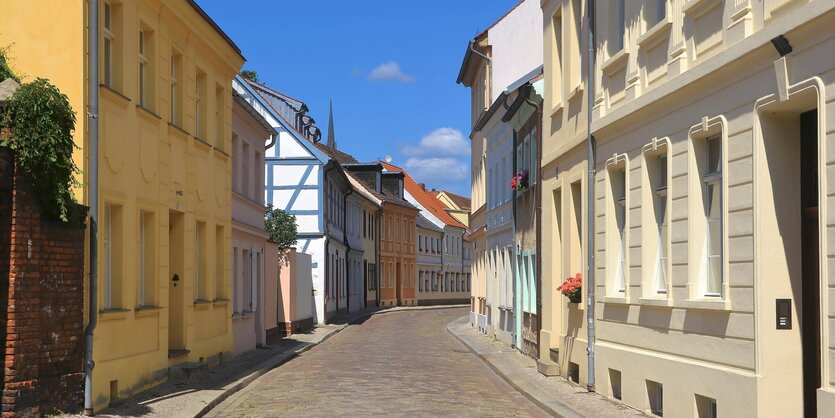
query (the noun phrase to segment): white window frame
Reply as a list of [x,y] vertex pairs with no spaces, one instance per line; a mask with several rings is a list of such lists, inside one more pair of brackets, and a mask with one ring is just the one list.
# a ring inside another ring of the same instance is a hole
[[147,43],[146,34],[147,30],[141,29],[139,31],[139,52],[138,56],[139,66],[139,103],[141,107],[148,109],[149,107],[147,101],[148,99],[146,89],[147,91],[147,73],[148,59],[146,53]]
[[[177,56],[173,54],[171,55],[170,70],[170,119],[171,123],[178,126],[181,125],[177,111],[177,89],[179,82],[177,75]],[[196,92],[196,96],[198,96],[199,92]],[[195,99],[199,101],[199,98]]]
[[[672,166],[671,143],[668,137],[653,139],[643,147],[643,169],[642,206],[647,209],[642,211],[642,222],[645,227],[641,228],[643,236],[642,260],[643,264],[642,271],[646,272],[642,284],[644,298],[657,299],[669,299],[672,268],[671,264],[672,236],[672,194],[670,189],[672,181]],[[664,215],[660,213],[662,200]]]
[[[606,203],[604,207],[606,244],[609,249],[616,248],[615,254],[606,251],[606,282],[608,290],[607,296],[624,299],[628,298],[629,276],[629,200],[630,184],[629,180],[630,168],[628,157],[624,154],[616,154],[606,162]],[[623,194],[618,196],[613,194],[615,176],[620,176],[619,187]]]
[[113,65],[114,45],[117,39],[113,27],[113,11],[114,5],[110,1],[104,2],[103,11],[102,29],[104,41],[103,44],[103,52],[102,56],[104,65],[103,74],[103,81],[106,86],[114,89]]
[[[727,151],[728,125],[726,118],[722,115],[714,117],[703,117],[701,123],[691,127],[688,133],[688,173],[694,173],[688,176],[688,210],[691,215],[688,221],[689,234],[688,257],[689,272],[688,287],[688,299],[683,305],[699,308],[730,310],[731,306],[728,291],[728,240],[726,227],[728,219],[726,203],[728,199],[727,181],[723,177],[728,171]],[[710,291],[708,264],[709,260],[708,251],[709,240],[706,201],[706,193],[709,183],[719,186],[719,249],[719,291]],[[707,139],[716,137],[720,139],[719,166],[717,173],[706,173],[707,157]]]
[[[705,244],[705,272],[704,295],[710,297],[722,297],[724,277],[723,267],[724,261],[723,253],[724,249],[724,228],[722,216],[725,203],[723,197],[723,175],[722,164],[724,157],[722,150],[722,138],[718,134],[704,139],[706,152],[704,156],[706,166],[711,163],[710,144],[714,141],[718,142],[719,157],[718,166],[718,171],[711,171],[703,174],[701,179],[703,186],[703,197],[705,204],[706,235]],[[713,188],[718,188],[718,217],[711,217],[707,204],[712,198],[708,192]],[[711,233],[711,223],[718,223],[719,237],[714,237]],[[719,240],[717,244],[719,248],[718,254],[712,254],[713,239]],[[714,272],[711,261],[718,259],[719,272]],[[717,284],[712,280],[713,274],[719,275]]]

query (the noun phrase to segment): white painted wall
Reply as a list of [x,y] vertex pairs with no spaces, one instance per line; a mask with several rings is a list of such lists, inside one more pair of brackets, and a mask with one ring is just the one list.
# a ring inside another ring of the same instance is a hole
[[535,69],[543,63],[543,18],[539,0],[526,0],[488,31],[488,42],[492,47],[492,73],[491,100],[495,100],[507,87]]

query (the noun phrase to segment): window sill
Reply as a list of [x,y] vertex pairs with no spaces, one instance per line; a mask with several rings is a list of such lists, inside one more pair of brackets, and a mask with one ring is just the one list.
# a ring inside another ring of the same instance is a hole
[[216,147],[214,147],[213,150],[217,153],[228,158],[230,156],[227,152],[220,148]]
[[168,125],[169,128],[174,130],[187,137],[192,135],[187,131],[181,127],[176,124],[169,122]]
[[110,309],[99,310],[99,316],[100,320],[104,321],[109,320],[117,320],[126,319],[127,315],[132,310],[128,309],[114,308],[108,308]]
[[104,84],[99,84],[100,90],[103,90],[108,95],[121,101],[125,104],[131,102],[131,99],[126,96],[117,90]]
[[559,112],[563,110],[564,106],[563,101],[558,101],[560,102],[555,103],[551,110],[551,117],[555,117]]
[[230,301],[229,299],[221,298],[217,298],[212,301],[213,305],[217,307],[222,306],[227,306]]
[[662,37],[667,38],[669,37],[670,29],[672,26],[672,22],[669,17],[668,17],[655,25],[638,38],[637,43],[641,48],[645,48],[649,46],[657,43],[656,40],[660,41]]
[[654,297],[647,297],[638,299],[638,304],[640,305],[660,307],[672,307],[672,300],[665,296],[656,296]]
[[162,308],[158,306],[139,306],[134,309],[135,317],[143,317],[158,316],[160,311]]
[[151,110],[141,105],[137,104],[137,110],[139,110],[141,115],[151,118],[153,122],[157,122],[162,120],[162,118],[154,112]]
[[604,75],[608,76],[624,67],[627,61],[629,54],[624,48],[613,56],[607,60],[602,63],[601,70]]
[[194,300],[193,305],[195,309],[206,309],[213,304],[213,302],[209,300],[197,299],[199,300]]
[[720,2],[717,0],[687,0],[683,6],[682,11],[685,15],[696,14],[700,14],[699,12],[706,10],[709,7],[717,4]]
[[626,305],[630,304],[630,301],[628,297],[624,296],[605,296],[601,299],[603,303],[612,304],[619,304]]
[[689,309],[712,310],[729,311],[731,308],[730,301],[726,299],[722,299],[717,297],[718,298],[705,298],[689,299],[682,302],[681,306]]
[[254,312],[246,311],[242,311],[244,312],[239,312],[233,313],[232,318],[234,320],[239,320],[253,317],[254,316]]
[[566,101],[569,102],[579,95],[581,95],[584,90],[584,84],[585,83],[581,82],[569,92],[567,96]]
[[211,144],[210,144],[204,140],[196,136],[194,136],[195,142],[196,143],[203,145],[208,148],[210,149],[212,148]]

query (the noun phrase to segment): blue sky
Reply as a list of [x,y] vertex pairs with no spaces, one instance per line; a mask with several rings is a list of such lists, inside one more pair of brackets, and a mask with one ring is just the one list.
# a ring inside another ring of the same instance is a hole
[[300,1],[252,0],[244,3],[247,7],[234,7],[229,0],[197,0],[201,6],[238,45],[247,59],[244,68],[257,70],[261,81],[278,90],[307,103],[320,128],[327,131],[328,101],[333,98],[337,147],[365,162],[391,155],[395,164],[406,168],[412,176],[430,186],[469,195],[469,149],[470,107],[469,90],[455,82],[468,41],[514,6],[518,0],[424,0],[418,1],[388,0],[308,0]]

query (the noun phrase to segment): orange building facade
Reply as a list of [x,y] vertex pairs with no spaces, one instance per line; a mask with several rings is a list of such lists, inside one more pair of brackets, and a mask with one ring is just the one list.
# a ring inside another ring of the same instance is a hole
[[417,273],[415,245],[416,241],[416,220],[419,210],[403,200],[403,172],[382,172],[382,194],[397,196],[402,204],[389,199],[383,203],[382,209],[380,247],[380,306],[417,306]]

